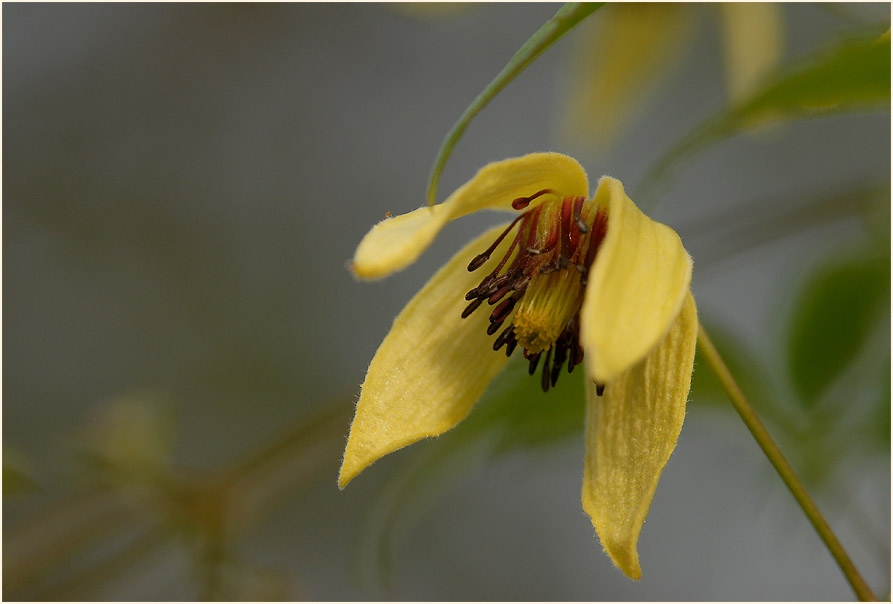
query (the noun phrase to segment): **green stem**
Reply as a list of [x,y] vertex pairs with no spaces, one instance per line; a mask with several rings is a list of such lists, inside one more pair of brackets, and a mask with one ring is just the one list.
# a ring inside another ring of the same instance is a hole
[[705,360],[717,376],[730,400],[747,427],[824,542],[858,597],[862,601],[879,601],[867,585],[850,558],[778,447],[740,389],[706,332],[701,325],[698,335],[698,344]]
[[429,179],[427,191],[428,205],[434,205],[440,175],[453,148],[463,134],[470,121],[507,85],[543,52],[584,19],[602,6],[605,2],[589,2],[585,3],[567,3],[522,46],[503,69],[473,101],[448,133],[437,154]]

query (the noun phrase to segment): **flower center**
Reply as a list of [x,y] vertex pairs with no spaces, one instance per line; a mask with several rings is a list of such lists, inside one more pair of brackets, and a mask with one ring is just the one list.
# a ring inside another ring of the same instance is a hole
[[532,376],[541,358],[545,354],[541,382],[544,391],[555,385],[566,360],[569,374],[582,361],[583,352],[579,342],[579,311],[582,304],[588,272],[605,235],[607,223],[605,211],[583,197],[561,196],[548,189],[515,200],[512,205],[517,210],[525,209],[534,199],[543,196],[553,197],[517,217],[487,250],[475,257],[468,266],[468,271],[475,271],[488,260],[502,241],[514,230],[514,237],[501,261],[476,287],[464,296],[470,303],[461,315],[465,319],[486,300],[493,308],[487,333],[493,336],[507,320],[508,324],[495,339],[493,349],[498,350],[505,346],[505,354],[510,357],[518,345],[522,347]]

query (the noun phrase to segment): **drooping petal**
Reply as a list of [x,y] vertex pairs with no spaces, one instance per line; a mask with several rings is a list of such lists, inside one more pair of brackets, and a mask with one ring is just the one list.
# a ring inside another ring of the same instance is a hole
[[694,37],[690,33],[697,13],[693,6],[669,3],[619,3],[605,6],[597,17],[582,25],[586,30],[577,35],[567,108],[561,130],[572,141],[607,148],[663,82],[668,79]]
[[466,246],[438,271],[401,312],[373,358],[364,382],[349,437],[339,478],[341,488],[366,467],[384,455],[424,438],[438,435],[452,428],[463,419],[507,360],[505,353],[492,351],[493,337],[486,335],[490,311],[486,304],[464,320],[460,316],[468,304],[464,294],[478,285],[482,277],[491,271],[506,252],[510,241],[503,241],[489,261],[472,274],[466,269],[470,260],[489,246],[506,226],[491,229]]
[[588,181],[584,170],[573,158],[557,153],[535,153],[488,164],[480,169],[474,177],[439,205],[421,208],[403,215],[387,219],[375,225],[359,244],[351,266],[357,276],[364,279],[378,279],[400,270],[414,262],[429,245],[447,222],[476,211],[485,209],[510,210],[512,201],[520,197],[526,197],[544,189],[551,189],[559,195],[588,196]]
[[678,316],[666,336],[646,358],[607,384],[602,397],[596,396],[595,388],[589,379],[587,394],[586,449],[582,495],[583,508],[591,518],[602,545],[615,564],[631,579],[640,579],[641,573],[636,544],[651,503],[661,472],[675,447],[683,422],[693,366],[698,325],[695,303],[689,292]]
[[719,5],[723,28],[723,41],[727,83],[732,101],[737,101],[743,98],[754,89],[756,85],[780,63],[784,45],[784,34],[782,24],[782,7],[773,3],[723,3]]
[[581,343],[585,352],[586,369],[597,382],[606,383],[641,360],[661,339],[678,313],[690,284],[692,271],[692,261],[675,232],[667,226],[652,220],[640,211],[625,193],[621,182],[609,177],[602,177],[594,200],[607,210],[607,232],[591,268],[581,312]]

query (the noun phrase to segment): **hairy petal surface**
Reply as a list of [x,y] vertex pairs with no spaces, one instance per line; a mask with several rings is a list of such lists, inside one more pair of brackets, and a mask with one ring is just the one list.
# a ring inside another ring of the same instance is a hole
[[504,225],[489,230],[466,246],[438,271],[397,317],[370,364],[357,405],[339,477],[341,489],[357,474],[380,457],[424,438],[438,435],[452,428],[463,419],[507,360],[506,355],[492,351],[492,338],[485,333],[490,319],[486,305],[463,320],[460,315],[468,303],[464,298],[465,293],[479,284],[482,274],[493,269],[507,249],[509,241],[503,241],[492,258],[478,272],[468,273],[467,266],[471,259],[489,246],[504,229]]
[[671,228],[647,218],[627,196],[620,181],[609,177],[602,177],[594,200],[607,210],[607,232],[591,269],[581,310],[581,343],[586,353],[584,362],[589,375],[599,383],[609,383],[618,375],[643,359],[665,334],[678,313],[690,285],[693,264],[679,237]]
[[666,336],[646,358],[608,383],[602,397],[596,396],[593,384],[587,379],[586,448],[582,494],[583,508],[590,517],[603,547],[614,563],[631,579],[640,579],[641,572],[636,545],[662,471],[674,448],[683,423],[693,367],[698,325],[695,303],[690,293],[685,296],[683,307]]
[[509,210],[514,199],[531,195],[539,190],[552,189],[559,195],[588,196],[588,182],[585,172],[576,160],[560,153],[536,153],[488,164],[480,169],[477,174],[442,203],[435,206],[422,208],[381,222],[375,225],[359,244],[351,266],[357,276],[364,279],[378,279],[405,268],[414,262],[431,243],[446,223],[462,216],[484,209]]

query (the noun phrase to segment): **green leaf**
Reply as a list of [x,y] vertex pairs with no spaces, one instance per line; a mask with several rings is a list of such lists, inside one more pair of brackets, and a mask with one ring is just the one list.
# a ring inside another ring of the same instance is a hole
[[429,205],[435,205],[438,182],[443,169],[454,147],[463,134],[470,121],[506,86],[542,53],[584,19],[605,3],[567,3],[524,44],[503,69],[478,96],[465,111],[449,132],[439,150],[429,177],[427,196]]
[[733,109],[722,125],[727,132],[746,126],[750,120],[773,115],[777,111],[787,118],[813,115],[817,110],[834,112],[881,107],[889,108],[891,79],[890,36],[889,31],[879,38],[845,41],[834,49],[806,62],[785,76],[775,81],[746,101]]
[[[710,335],[711,339],[740,387],[755,404],[766,400],[766,391],[765,384],[767,372],[755,354],[744,345],[738,337],[718,324],[703,317],[698,317]],[[693,405],[714,406],[718,403],[722,408],[731,412],[735,410],[728,402],[727,395],[715,374],[711,370],[708,364],[704,362],[700,348],[696,349],[695,368],[692,378],[691,391],[689,398]]]
[[879,321],[889,307],[890,287],[890,255],[881,255],[846,261],[834,261],[819,268],[807,282],[796,301],[788,335],[788,366],[793,383],[805,406],[812,407],[821,395],[850,364],[873,332],[880,327]]
[[585,407],[582,367],[577,367],[574,373],[561,375],[556,386],[545,393],[540,388],[539,373],[532,377],[528,375],[528,364],[518,354],[491,384],[468,418],[453,430],[431,442],[406,460],[371,503],[371,511],[361,537],[360,556],[364,579],[372,586],[387,587],[392,571],[393,555],[401,535],[412,528],[440,491],[449,487],[480,454],[504,454],[518,449],[553,444],[570,437],[582,439]]
[[889,453],[891,440],[891,370],[890,359],[889,355],[880,376],[880,384],[879,395],[875,402],[874,409],[871,415],[871,424],[869,433],[873,440],[874,444],[878,445],[879,449],[884,452]]
[[513,449],[550,444],[572,436],[582,437],[585,407],[585,397],[583,385],[583,367],[577,367],[573,374],[562,373],[556,385],[547,392],[543,392],[540,387],[539,371],[533,376],[528,375],[528,363],[521,358],[510,363],[490,387],[460,430],[464,427],[470,435],[480,435],[495,438],[494,447],[499,454]]
[[21,466],[26,465],[20,455],[15,452],[4,450],[4,460],[2,470],[2,484],[3,498],[6,498],[40,490],[38,485]]
[[641,198],[654,199],[657,193],[656,189],[679,164],[710,145],[736,133],[768,122],[826,115],[851,111],[890,108],[891,69],[889,29],[884,35],[849,39],[811,55],[768,81],[745,99],[705,121],[670,149],[653,167],[643,181]]

